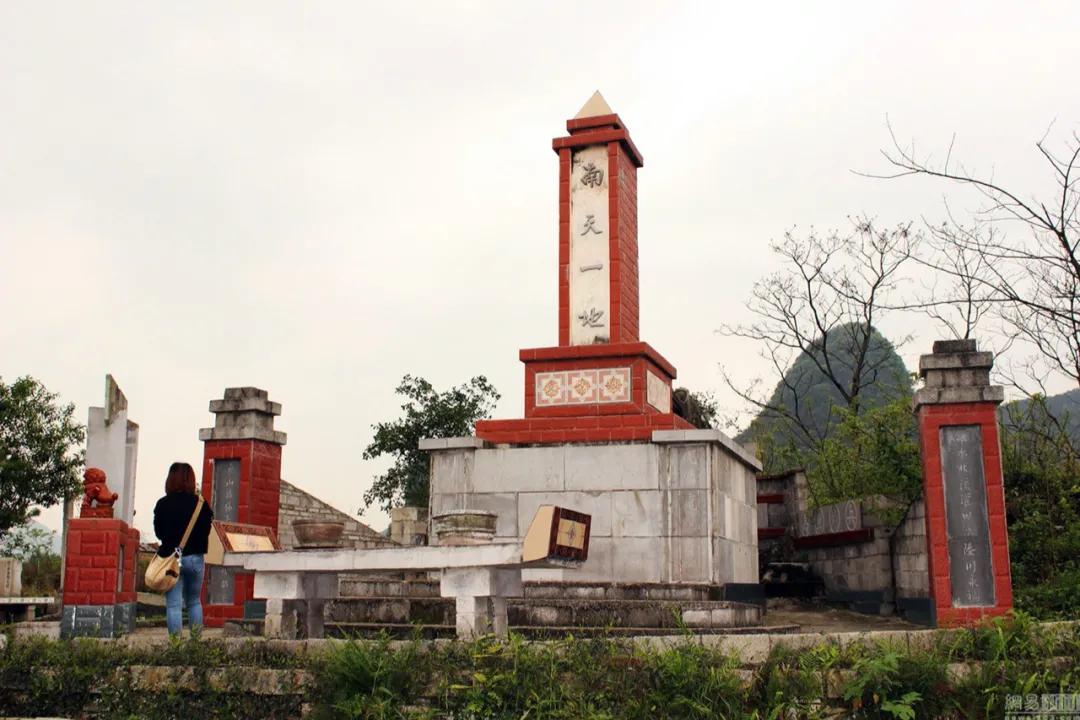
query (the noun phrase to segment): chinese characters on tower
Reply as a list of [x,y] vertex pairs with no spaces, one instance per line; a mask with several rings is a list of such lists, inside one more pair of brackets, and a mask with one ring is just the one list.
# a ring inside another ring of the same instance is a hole
[[570,262],[569,266],[570,320],[570,344],[577,345],[608,342],[610,338],[610,274],[608,261],[610,236],[609,219],[609,179],[604,169],[607,162],[607,148],[603,145],[592,145],[575,150],[572,157],[570,192]]

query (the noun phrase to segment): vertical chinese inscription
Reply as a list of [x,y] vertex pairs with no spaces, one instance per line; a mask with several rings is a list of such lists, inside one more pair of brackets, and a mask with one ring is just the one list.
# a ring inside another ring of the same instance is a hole
[[[216,520],[224,522],[236,522],[238,517],[240,482],[240,459],[220,459],[214,461],[211,505]],[[213,604],[231,604],[234,599],[234,570],[220,566],[210,566],[207,585],[208,603]]]
[[943,427],[940,432],[941,457],[946,513],[946,521],[953,606],[993,606],[995,601],[984,471],[983,465],[981,429],[977,425]]
[[608,259],[610,243],[609,186],[607,149],[605,145],[594,145],[575,150],[572,155],[570,185],[570,263],[568,268],[570,345],[578,345],[608,342],[610,338],[610,276]]

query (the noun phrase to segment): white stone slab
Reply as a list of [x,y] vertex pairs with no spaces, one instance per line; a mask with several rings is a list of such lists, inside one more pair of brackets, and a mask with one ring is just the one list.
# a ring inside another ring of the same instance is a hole
[[715,429],[697,429],[693,430],[657,430],[652,433],[652,443],[675,443],[708,442],[718,443],[756,472],[760,472],[762,468],[760,461],[741,445],[719,430]]
[[611,578],[617,578],[617,582],[659,582],[663,580],[663,565],[664,551],[662,546],[663,538],[625,538],[611,539],[613,544]]
[[610,270],[609,243],[611,236],[609,213],[609,181],[607,148],[604,143],[572,150],[570,182],[570,226],[569,305],[570,345],[590,344],[609,341],[611,331],[610,304]]
[[708,494],[706,490],[673,490],[669,492],[672,520],[671,535],[681,537],[705,537],[709,534],[708,521]]
[[524,448],[494,448],[475,452],[472,470],[472,490],[477,493],[500,492],[554,491],[564,489],[564,457],[565,449],[562,445]]
[[402,548],[321,550],[244,553],[226,553],[223,564],[259,572],[341,572],[375,570],[433,570],[445,568],[480,566],[513,566],[521,563],[521,542],[469,546],[418,546]]
[[705,489],[709,487],[709,474],[710,470],[709,455],[709,446],[705,444],[677,445],[664,448],[660,451],[669,453],[668,466],[670,476],[667,480],[667,487],[682,489]]
[[419,442],[419,450],[470,449],[478,449],[490,446],[487,442],[474,436],[462,436],[464,437],[444,438],[422,438]]
[[656,490],[629,490],[629,491],[612,492],[611,536],[616,537],[656,537],[663,534],[663,516],[661,497],[661,492]]
[[650,444],[585,445],[567,446],[565,450],[565,489],[578,491],[656,489],[659,485],[657,462],[657,449]]

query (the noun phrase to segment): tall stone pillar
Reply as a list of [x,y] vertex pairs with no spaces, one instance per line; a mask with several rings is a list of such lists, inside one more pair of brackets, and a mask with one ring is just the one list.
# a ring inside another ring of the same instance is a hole
[[929,563],[930,595],[938,626],[971,625],[984,617],[1005,614],[1013,607],[997,409],[1004,398],[1003,387],[990,385],[989,373],[994,361],[991,352],[978,352],[975,340],[935,341],[932,354],[920,357],[920,374],[926,384],[915,393],[914,404],[919,426],[923,471]]
[[[209,410],[215,414],[215,426],[199,430],[199,438],[204,444],[202,494],[211,504],[216,520],[266,526],[278,532],[282,448],[286,441],[286,433],[274,429],[274,417],[281,414],[281,404],[268,400],[268,392],[252,387],[226,388],[223,399],[210,401]],[[204,603],[204,622],[209,627],[221,627],[226,620],[243,617],[244,603],[253,599],[254,576],[218,566],[213,566],[208,569]]]
[[113,377],[106,375],[104,406],[89,408],[85,457],[84,493],[78,519],[73,517],[74,502],[64,504],[62,557],[62,601],[61,636],[116,637],[135,629],[137,556],[140,534],[133,526],[139,426],[128,418],[128,401]]
[[521,349],[519,359],[525,364],[524,418],[477,421],[476,437],[499,444],[559,444],[571,442],[648,441],[656,430],[693,430],[691,423],[673,412],[672,384],[677,375],[675,367],[640,337],[637,206],[637,174],[644,162],[626,126],[597,91],[566,125],[568,134],[551,141],[559,161],[558,302],[558,346]]

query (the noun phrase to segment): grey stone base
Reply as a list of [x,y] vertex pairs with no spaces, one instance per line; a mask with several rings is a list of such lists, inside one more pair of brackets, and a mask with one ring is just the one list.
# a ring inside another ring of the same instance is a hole
[[60,627],[60,636],[65,639],[79,637],[113,638],[135,631],[136,603],[123,603],[114,605],[64,605]]
[[898,597],[896,604],[898,614],[906,620],[910,622],[931,627],[936,627],[936,615],[933,603],[930,598],[912,598]]

